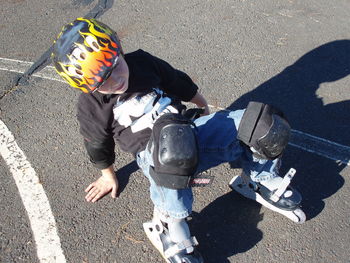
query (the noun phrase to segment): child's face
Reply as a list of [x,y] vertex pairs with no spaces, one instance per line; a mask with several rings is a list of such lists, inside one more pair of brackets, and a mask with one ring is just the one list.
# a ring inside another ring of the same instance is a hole
[[103,94],[121,94],[125,92],[128,88],[129,70],[126,62],[123,56],[121,54],[118,58],[118,59],[117,63],[111,74],[105,82],[99,87],[97,91]]

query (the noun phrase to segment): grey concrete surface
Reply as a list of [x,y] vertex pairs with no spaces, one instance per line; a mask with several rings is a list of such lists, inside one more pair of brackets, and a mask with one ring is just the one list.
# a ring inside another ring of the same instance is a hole
[[[35,62],[48,50],[62,26],[77,17],[100,10],[97,17],[118,31],[125,51],[130,52],[141,48],[170,62],[173,66],[185,71],[196,81],[212,106],[235,109],[242,108],[252,99],[273,103],[285,111],[294,129],[345,145],[350,145],[349,106],[350,69],[349,2],[344,0],[330,2],[323,0],[299,1],[295,0],[259,1],[244,0],[224,1],[172,1],[168,0],[104,1],[83,0],[45,1],[7,0],[0,3],[1,30],[0,57]],[[95,204],[84,203],[84,189],[100,173],[90,165],[84,150],[75,115],[75,102],[79,93],[58,82],[32,77],[28,83],[19,86],[12,92],[0,99],[0,117],[12,132],[40,178],[51,205],[67,262],[164,262],[143,234],[142,224],[152,216],[152,205],[148,195],[148,184],[131,157],[117,150],[117,166],[123,190],[117,201],[107,197]],[[217,178],[210,188],[195,189],[196,199],[190,224],[193,233],[200,242],[202,254],[208,263],[239,262],[349,262],[349,218],[350,204],[349,169],[345,165],[289,146],[284,158],[283,172],[292,166],[299,171],[293,183],[304,196],[303,207],[309,220],[304,224],[298,225],[230,191],[227,184],[232,175],[238,175],[240,170],[228,164],[212,169]],[[0,262],[37,262],[36,250],[28,219],[10,172],[1,159],[0,186]],[[1,83],[0,97],[13,87],[12,82],[19,74],[0,70]],[[106,8],[102,11],[95,6],[104,3]]]

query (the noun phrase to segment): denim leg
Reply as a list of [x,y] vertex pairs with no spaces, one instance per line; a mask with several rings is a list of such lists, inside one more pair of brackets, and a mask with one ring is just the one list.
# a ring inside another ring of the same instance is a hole
[[201,172],[224,163],[233,161],[239,159],[243,152],[243,148],[237,138],[237,132],[239,124],[245,110],[238,110],[236,111],[223,111],[208,115],[195,120],[197,137],[199,149],[199,163],[197,171]]
[[[244,110],[239,110],[235,111],[223,111],[208,115],[195,120],[196,127],[194,131],[197,137],[199,149],[199,162],[197,170],[198,173],[206,170],[226,162],[230,162],[241,158],[243,167],[247,175],[250,174],[253,180],[267,180],[275,175],[278,167],[278,160],[272,161],[255,159],[252,155],[249,150],[242,146],[237,139],[237,132]],[[175,218],[183,218],[188,216],[192,211],[193,196],[191,188],[178,190],[170,189],[156,185],[149,173],[149,167],[153,164],[152,155],[147,149],[137,155],[137,161],[144,174],[150,180],[150,191],[151,199],[156,209],[163,214]]]
[[277,176],[279,176],[278,172],[281,165],[281,159],[278,158],[273,160],[260,159],[253,156],[251,151],[247,149],[246,148],[243,155],[242,153],[241,164],[242,162],[242,167],[244,174],[248,175],[253,181],[258,182],[266,181]]
[[142,170],[144,174],[148,179],[150,183],[150,196],[153,203],[156,209],[162,214],[166,217],[170,217],[180,219],[189,216],[192,211],[193,198],[192,189],[190,188],[176,190],[163,187],[156,184],[150,175],[149,171],[149,167],[153,164],[152,156],[150,152],[146,149],[137,155],[137,162],[139,166]]
[[220,112],[200,118],[195,121],[197,128],[198,139],[200,151],[200,164],[198,168],[198,173],[225,162],[230,162],[239,159],[245,174],[250,176],[252,180],[258,182],[268,180],[274,177],[278,176],[278,172],[281,163],[280,159],[271,160],[259,159],[253,156],[251,151],[247,147],[243,147],[236,137],[239,125],[244,112],[244,110],[239,110],[235,111],[226,111]]

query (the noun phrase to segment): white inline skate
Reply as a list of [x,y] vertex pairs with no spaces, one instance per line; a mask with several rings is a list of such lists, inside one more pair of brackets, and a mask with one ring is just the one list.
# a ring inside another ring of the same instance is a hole
[[231,188],[246,197],[256,201],[268,208],[285,216],[295,222],[301,224],[306,221],[306,214],[301,210],[300,206],[302,198],[299,192],[294,189],[289,185],[296,172],[292,167],[287,173],[284,178],[276,177],[265,182],[255,182],[250,179],[250,177],[242,173],[242,175],[233,177],[229,184]]
[[191,237],[181,242],[176,243],[171,240],[167,226],[167,224],[157,219],[152,220],[143,224],[144,231],[151,242],[156,248],[160,253],[165,260],[169,263],[204,263],[203,258],[197,250],[198,243],[195,237]]

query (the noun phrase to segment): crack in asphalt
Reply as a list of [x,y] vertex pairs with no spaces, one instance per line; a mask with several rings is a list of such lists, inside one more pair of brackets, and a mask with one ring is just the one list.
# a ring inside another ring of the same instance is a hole
[[99,0],[99,1],[95,6],[89,13],[84,16],[86,18],[98,18],[100,17],[113,6],[114,2],[114,0]]

